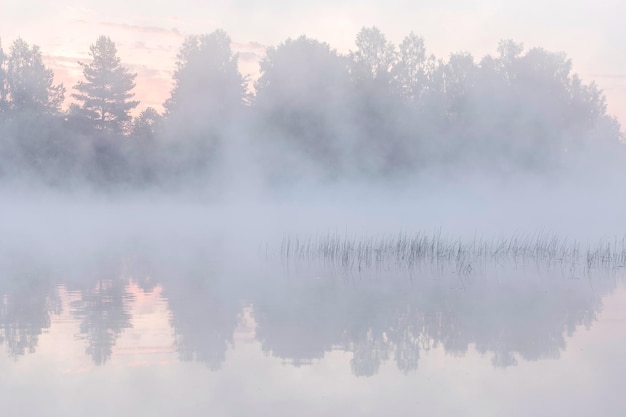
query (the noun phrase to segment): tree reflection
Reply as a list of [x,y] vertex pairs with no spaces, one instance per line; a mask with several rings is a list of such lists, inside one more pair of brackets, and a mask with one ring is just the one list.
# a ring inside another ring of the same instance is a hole
[[174,281],[169,280],[164,285],[164,297],[167,298],[171,313],[170,321],[175,335],[175,346],[179,354],[180,359],[184,361],[198,361],[207,364],[210,369],[215,370],[219,369],[224,361],[227,348],[233,345],[233,338],[234,330],[238,323],[241,306],[237,297],[229,293],[214,280],[209,273],[200,273],[196,272]]
[[344,309],[342,302],[343,294],[341,290],[336,291],[330,286],[313,287],[284,282],[266,282],[254,290],[254,316],[257,323],[256,336],[261,343],[264,351],[297,365],[309,363],[313,360],[322,358],[325,352],[338,345],[343,346],[345,322],[350,316]]
[[[133,276],[145,292],[159,286],[163,289],[161,295],[168,302],[175,347],[181,360],[202,362],[215,371],[226,359],[226,351],[234,345],[234,333],[241,320],[242,306],[251,304],[253,318],[256,322],[255,336],[264,352],[298,366],[322,359],[327,352],[338,349],[351,353],[350,367],[355,376],[373,376],[389,360],[405,373],[418,370],[420,359],[428,349],[441,348],[450,356],[464,356],[470,349],[487,356],[494,367],[514,366],[521,360],[558,359],[567,346],[567,336],[572,335],[578,326],[592,326],[602,306],[602,298],[615,288],[616,281],[600,275],[579,280],[552,273],[525,273],[523,268],[501,273],[495,278],[477,273],[471,276],[415,274],[409,279],[390,269],[351,277],[316,272],[312,266],[307,275],[330,277],[311,280],[301,276],[262,280],[258,277],[223,279],[204,262],[194,258],[178,263],[139,258],[129,264],[114,256],[112,261],[93,264],[97,273],[81,273],[64,281],[72,299],[70,313],[79,323],[79,339],[87,342],[86,352],[97,366],[106,364],[119,337],[132,323],[131,305],[135,298],[129,289],[128,276]],[[60,282],[47,273],[7,273],[0,281],[0,342],[14,358],[35,351],[40,335],[51,326],[51,314],[60,314],[62,305],[57,289]],[[124,267],[127,274],[119,274],[120,266]]]
[[351,361],[351,369],[356,376],[371,376],[377,373],[382,362],[388,358],[390,347],[383,334],[375,333],[371,328],[364,334],[360,335],[356,340],[352,340],[348,346],[353,353],[353,357]]
[[9,356],[16,359],[26,353],[34,353],[41,334],[51,326],[51,314],[60,314],[62,308],[56,285],[51,280],[37,272],[24,274],[18,273],[3,277],[0,281],[0,345],[5,344]]
[[104,365],[111,357],[113,347],[124,329],[132,327],[131,322],[130,304],[135,297],[127,291],[127,282],[121,278],[105,279],[100,278],[91,287],[80,289],[80,299],[72,302],[72,313],[80,322],[80,337],[87,340],[86,353],[91,356],[94,363],[99,366]]
[[[161,297],[166,300],[170,311],[170,323],[174,336],[174,346],[181,360],[204,362],[211,370],[219,369],[224,360],[228,347],[233,345],[234,328],[238,325],[241,308],[241,295],[229,281],[225,286],[211,269],[212,262],[208,261],[215,251],[195,246],[193,250],[178,252],[169,248],[167,256],[163,256],[162,249],[142,244],[99,268],[100,274],[105,270],[111,276],[122,267],[125,276],[130,277],[143,292],[151,292],[158,286],[162,288]],[[82,319],[81,333],[90,341],[88,351],[97,363],[104,363],[110,356],[115,340],[125,327],[130,327],[130,313],[126,305],[133,298],[126,292],[122,279],[100,281],[95,288],[81,290],[82,300],[75,306],[77,315]]]
[[571,335],[577,326],[591,326],[601,308],[601,298],[615,288],[615,280],[595,277],[592,286],[588,280],[548,276],[539,277],[516,273],[514,277],[494,280],[478,276],[458,288],[458,277],[432,279],[425,277],[418,282],[405,280],[403,284],[393,277],[380,276],[374,281],[347,281],[319,280],[314,283],[292,276],[288,285],[275,282],[271,291],[262,291],[254,302],[257,324],[257,336],[266,352],[297,364],[309,362],[338,347],[352,353],[351,368],[356,376],[370,376],[377,373],[382,363],[392,359],[403,373],[417,370],[421,352],[441,346],[448,355],[463,356],[471,347],[490,357],[493,367],[515,366],[519,360],[557,359],[566,347],[566,336]]

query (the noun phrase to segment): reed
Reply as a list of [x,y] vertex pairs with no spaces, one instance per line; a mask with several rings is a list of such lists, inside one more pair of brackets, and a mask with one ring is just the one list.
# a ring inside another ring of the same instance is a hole
[[573,267],[583,267],[589,270],[599,268],[623,268],[626,264],[626,237],[602,240],[585,244],[556,235],[539,232],[531,235],[516,234],[512,236],[485,239],[478,236],[468,240],[450,238],[439,232],[431,234],[422,233],[373,236],[351,236],[329,233],[324,235],[300,237],[296,236],[285,236],[282,240],[280,255],[282,260],[319,261],[346,269],[362,269],[385,266],[406,267],[410,268],[426,265],[452,264],[460,271],[471,269],[476,265],[484,265],[489,263],[504,264],[516,264],[534,262],[543,265],[569,265]]

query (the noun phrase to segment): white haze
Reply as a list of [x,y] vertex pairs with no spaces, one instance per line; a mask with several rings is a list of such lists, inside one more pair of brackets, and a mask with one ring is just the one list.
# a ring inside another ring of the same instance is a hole
[[623,238],[626,227],[624,199],[619,196],[619,184],[593,181],[559,184],[539,184],[535,181],[493,184],[482,181],[459,184],[416,185],[393,188],[347,184],[330,187],[302,187],[285,195],[269,196],[255,189],[256,198],[248,198],[249,189],[243,188],[239,194],[233,188],[223,200],[208,199],[191,192],[168,193],[146,192],[124,195],[62,194],[55,192],[29,193],[3,190],[0,206],[0,251],[4,262],[37,260],[58,267],[81,266],[112,254],[123,256],[140,248],[148,249],[155,257],[183,260],[195,253],[210,264],[230,272],[253,273],[268,251],[276,254],[284,237],[314,238],[329,234],[354,238],[423,234],[441,234],[452,240],[470,241],[477,237],[482,239],[557,235],[561,239],[592,246],[604,239]]
[[[285,235],[309,236],[333,233],[349,236],[442,233],[454,239],[546,234],[590,242],[626,234],[625,199],[620,191],[625,177],[622,136],[614,119],[605,113],[601,93],[587,80],[580,81],[570,73],[571,65],[564,56],[537,49],[522,52],[521,45],[503,42],[499,56],[479,60],[462,53],[438,61],[423,52],[423,41],[413,35],[415,79],[408,79],[398,46],[391,45],[374,27],[360,31],[361,43],[350,55],[340,55],[329,46],[304,37],[287,41],[270,51],[254,97],[246,106],[225,85],[239,86],[243,80],[235,73],[208,72],[217,97],[185,86],[196,79],[181,71],[178,81],[181,89],[162,131],[152,132],[149,139],[132,136],[105,138],[54,130],[34,130],[28,140],[38,135],[69,152],[59,157],[57,153],[27,147],[11,123],[2,135],[3,179],[0,191],[0,245],[3,253],[33,252],[53,260],[72,260],[96,255],[101,248],[123,248],[136,242],[149,243],[167,256],[194,246],[210,246],[219,262],[237,264],[240,256],[251,256],[264,247],[276,248]],[[226,35],[219,31],[205,37],[207,52],[223,53],[225,62],[237,64]],[[396,58],[371,63],[368,46],[394,49]],[[499,83],[511,74],[495,71],[513,59],[509,73],[531,77],[507,88]],[[107,164],[96,152],[103,146],[120,166]],[[564,100],[553,95],[565,84],[575,98]],[[184,65],[206,65],[213,72],[213,61],[206,59],[182,61]],[[140,171],[143,163],[156,172],[154,179]],[[317,54],[314,63],[299,58],[310,52]],[[282,122],[273,122],[286,110],[294,112]],[[200,168],[185,170],[199,159]],[[537,137],[555,142],[535,144]]]
[[[38,414],[51,403],[62,415],[112,414],[111,409],[138,410],[137,415],[266,415],[308,414],[339,415],[406,415],[419,402],[440,413],[444,403],[458,410],[492,409],[494,414],[538,415],[566,397],[580,415],[592,409],[622,410],[613,397],[623,373],[621,315],[601,316],[604,301],[620,284],[626,257],[626,201],[621,191],[626,178],[626,155],[619,125],[606,111],[602,94],[590,81],[576,78],[565,55],[503,42],[497,56],[479,60],[462,53],[438,60],[427,55],[422,38],[410,34],[402,46],[391,45],[376,28],[364,28],[357,36],[357,48],[345,56],[310,38],[288,40],[267,52],[254,98],[247,94],[227,35],[222,31],[185,40],[167,113],[146,112],[116,132],[93,126],[87,112],[64,112],[48,100],[46,87],[30,102],[15,70],[11,83],[3,83],[0,61],[0,347],[8,352],[0,358],[0,402],[6,410]],[[25,57],[37,51],[18,42]],[[611,303],[619,305],[625,295],[621,289]],[[513,244],[499,252],[502,240]]]

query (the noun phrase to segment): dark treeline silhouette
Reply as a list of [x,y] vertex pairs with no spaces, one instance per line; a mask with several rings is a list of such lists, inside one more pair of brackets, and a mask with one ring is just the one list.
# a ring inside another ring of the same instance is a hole
[[52,71],[43,64],[41,50],[18,38],[5,51],[0,44],[0,177],[6,180],[28,179],[60,187],[88,184],[100,188],[189,184],[193,178],[202,183],[211,178],[222,180],[235,173],[276,185],[310,178],[323,181],[342,179],[385,179],[435,173],[439,175],[464,175],[470,170],[487,173],[530,172],[542,174],[587,160],[598,166],[622,161],[622,133],[616,120],[607,114],[604,95],[594,83],[586,84],[574,73],[567,55],[538,48],[527,49],[512,41],[501,41],[494,56],[488,55],[479,60],[467,53],[456,53],[443,60],[427,54],[424,39],[412,33],[395,46],[377,28],[364,28],[356,35],[355,50],[343,55],[327,44],[302,36],[268,49],[260,64],[261,74],[250,92],[247,78],[240,74],[229,36],[222,31],[187,38],[178,53],[171,94],[164,104],[164,115],[149,107],[133,118],[130,112],[139,105],[133,94],[135,74],[129,72],[118,57],[115,42],[103,35],[89,47],[90,62],[81,63],[84,78],[71,88],[69,109],[61,108],[68,94],[65,86],[54,84]]

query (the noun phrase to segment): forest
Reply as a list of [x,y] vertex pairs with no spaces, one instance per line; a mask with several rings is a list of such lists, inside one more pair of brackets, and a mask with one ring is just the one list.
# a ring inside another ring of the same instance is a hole
[[356,35],[355,49],[343,55],[326,43],[302,36],[269,48],[260,64],[260,77],[252,82],[238,71],[238,56],[231,50],[231,38],[222,30],[186,38],[177,55],[170,94],[161,112],[149,107],[136,114],[140,105],[133,93],[136,75],[126,68],[117,53],[115,41],[101,35],[89,48],[90,62],[81,62],[83,79],[73,86],[55,84],[53,71],[44,64],[41,49],[19,38],[4,50],[0,43],[0,182],[18,182],[67,189],[87,186],[96,190],[153,188],[208,187],[235,181],[260,183],[265,187],[282,187],[305,182],[326,184],[344,181],[378,182],[432,178],[456,179],[472,174],[499,178],[526,172],[541,177],[595,168],[618,167],[624,162],[624,136],[616,119],[607,113],[604,94],[593,81],[587,82],[572,72],[572,63],[565,53],[525,47],[509,39],[497,44],[497,53],[477,59],[465,51],[441,59],[427,53],[425,39],[411,32],[399,45],[392,44],[378,28],[364,28]]

